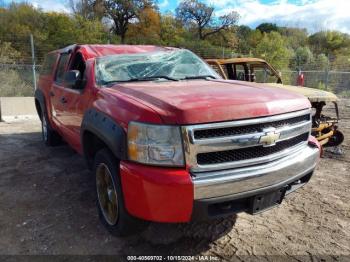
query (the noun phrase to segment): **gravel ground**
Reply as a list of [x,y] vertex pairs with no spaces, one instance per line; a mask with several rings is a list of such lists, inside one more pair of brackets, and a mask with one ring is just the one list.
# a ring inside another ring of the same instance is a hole
[[[300,260],[300,255],[313,260],[313,256],[328,255],[331,260],[348,260],[350,256],[350,208],[349,197],[350,175],[350,100],[342,103],[341,111],[344,118],[340,126],[347,137],[342,147],[343,152],[341,156],[326,152],[320,163],[314,176],[306,186],[287,197],[280,207],[255,216],[242,213],[237,216],[213,221],[209,223],[175,224],[151,224],[147,230],[139,235],[127,238],[112,237],[99,222],[95,206],[92,181],[83,159],[67,146],[46,148],[41,141],[40,125],[39,121],[31,121],[7,123],[0,123],[0,255],[22,254],[107,255],[211,255],[221,258],[228,258],[234,255],[245,260],[247,255],[281,255]],[[277,257],[263,257],[268,261]]]

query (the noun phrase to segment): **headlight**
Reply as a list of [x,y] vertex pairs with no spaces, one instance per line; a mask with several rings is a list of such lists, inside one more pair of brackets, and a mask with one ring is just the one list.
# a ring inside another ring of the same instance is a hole
[[130,160],[146,164],[170,166],[184,166],[184,159],[181,136],[180,127],[172,126],[153,125],[134,122],[130,122],[128,128],[128,155]]

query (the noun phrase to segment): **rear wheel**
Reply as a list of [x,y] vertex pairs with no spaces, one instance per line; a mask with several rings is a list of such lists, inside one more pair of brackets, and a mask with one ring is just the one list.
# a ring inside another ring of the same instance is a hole
[[48,119],[45,112],[43,112],[42,115],[41,119],[42,127],[42,138],[44,142],[47,146],[55,146],[60,144],[61,142],[61,138],[58,134],[58,133],[53,130],[48,121]]
[[123,197],[121,183],[119,175],[119,162],[108,149],[103,149],[98,151],[95,157],[94,169],[96,186],[97,200],[97,205],[101,221],[110,233],[117,236],[125,236],[134,234],[144,229],[147,223],[129,215],[125,207]]

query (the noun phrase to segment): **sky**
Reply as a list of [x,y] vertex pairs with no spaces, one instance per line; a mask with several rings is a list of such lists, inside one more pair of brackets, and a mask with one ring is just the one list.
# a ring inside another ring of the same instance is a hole
[[[215,9],[215,15],[220,16],[233,10],[239,13],[240,17],[239,24],[243,24],[254,28],[262,22],[268,22],[275,23],[280,26],[287,26],[292,27],[307,28],[309,33],[311,33],[322,30],[337,30],[350,34],[350,0],[201,0],[201,1],[214,7]],[[70,0],[25,0],[27,2],[31,3],[35,6],[48,11],[59,11],[70,12],[67,2]],[[181,0],[158,0],[158,4],[161,12],[174,12],[177,6]],[[2,0],[6,4],[12,0]],[[23,0],[15,0],[17,2],[25,1]]]

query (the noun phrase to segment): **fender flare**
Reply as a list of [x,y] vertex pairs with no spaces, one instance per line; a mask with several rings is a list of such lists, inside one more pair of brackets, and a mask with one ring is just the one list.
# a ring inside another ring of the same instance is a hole
[[98,137],[112,152],[118,160],[123,160],[127,159],[127,135],[123,128],[114,120],[110,116],[95,109],[92,108],[87,110],[84,114],[81,126],[81,139],[82,151],[87,162],[89,164],[91,159],[89,159],[89,153],[87,152],[87,148],[84,144],[84,135],[89,132]]

